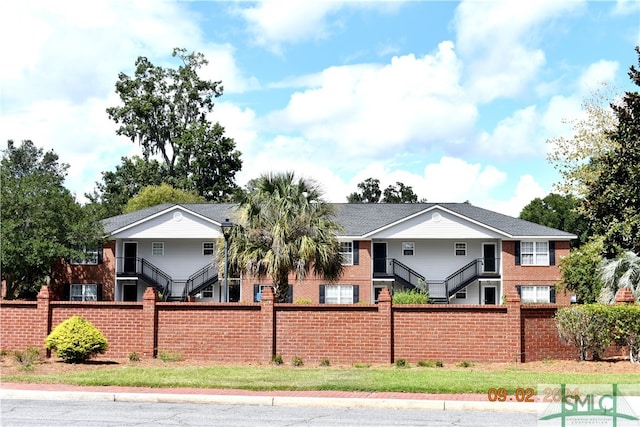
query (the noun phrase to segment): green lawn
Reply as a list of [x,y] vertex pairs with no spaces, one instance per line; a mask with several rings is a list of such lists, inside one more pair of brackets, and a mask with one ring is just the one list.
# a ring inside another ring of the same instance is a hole
[[393,367],[349,368],[325,367],[321,368],[258,366],[239,366],[191,367],[173,366],[169,363],[166,367],[139,367],[134,364],[113,368],[73,373],[47,374],[38,374],[37,370],[28,374],[3,377],[5,382],[61,383],[79,385],[106,386],[162,387],[213,388],[230,388],[252,390],[339,390],[346,391],[448,393],[486,393],[489,388],[503,388],[512,394],[515,390],[532,387],[536,389],[538,384],[640,384],[640,374],[590,374],[534,372],[513,368],[497,371],[467,369],[425,368],[414,367],[402,369]]

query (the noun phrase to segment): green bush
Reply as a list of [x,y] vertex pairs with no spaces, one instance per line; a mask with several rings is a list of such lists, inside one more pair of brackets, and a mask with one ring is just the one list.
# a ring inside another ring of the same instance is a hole
[[470,361],[466,360],[464,360],[454,365],[457,367],[464,367],[462,368],[473,367],[474,365],[474,363]]
[[301,357],[295,356],[297,357],[293,357],[291,362],[292,366],[298,367],[304,365],[303,360]]
[[430,368],[437,367],[443,367],[443,362],[439,360],[434,361],[428,360],[421,360],[418,362],[418,366],[423,367],[432,367]]
[[395,366],[398,368],[408,368],[409,366],[409,364],[406,359],[402,358],[395,360]]
[[20,364],[20,369],[30,371],[34,369],[36,363],[41,362],[41,354],[39,349],[33,347],[29,347],[25,350],[17,350],[13,352],[14,358]]
[[294,301],[294,304],[307,305],[308,305],[312,304],[312,300],[307,298],[299,298]]
[[108,342],[101,332],[90,323],[80,316],[73,316],[56,326],[52,332],[46,338],[45,343],[47,349],[54,350],[57,356],[67,363],[76,363],[83,362],[98,354],[103,354],[108,347]]
[[611,344],[629,347],[631,361],[640,363],[640,305],[618,305],[614,306],[593,304],[568,307],[559,309],[555,317],[560,337],[565,343],[572,344],[577,348],[580,360],[587,360],[589,353],[594,360],[598,360]]
[[161,360],[166,363],[169,362],[177,362],[182,360],[182,356],[180,353],[174,352],[162,351],[158,353],[157,357]]
[[320,363],[320,366],[325,367],[331,366],[330,365],[330,360],[327,358],[323,359]]
[[272,363],[276,365],[281,365],[284,363],[283,358],[281,354],[277,354],[272,356]]
[[424,291],[416,289],[411,290],[395,292],[392,299],[393,304],[427,304],[429,301],[428,293]]

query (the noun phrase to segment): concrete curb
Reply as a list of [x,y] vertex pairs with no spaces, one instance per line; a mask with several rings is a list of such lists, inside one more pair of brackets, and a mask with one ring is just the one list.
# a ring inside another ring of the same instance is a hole
[[51,400],[102,401],[153,403],[193,403],[231,405],[277,406],[360,408],[433,410],[448,411],[476,411],[536,413],[540,408],[540,403],[494,402],[482,401],[469,401],[438,399],[428,400],[409,399],[365,398],[306,397],[264,395],[255,396],[241,395],[182,394],[158,393],[105,392],[63,391],[50,391],[15,389],[0,389],[0,399]]

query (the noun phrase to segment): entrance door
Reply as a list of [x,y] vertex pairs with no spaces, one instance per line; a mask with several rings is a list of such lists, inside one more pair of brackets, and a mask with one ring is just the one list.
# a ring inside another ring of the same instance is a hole
[[126,273],[136,273],[137,249],[137,242],[124,242],[124,260],[123,271]]
[[486,273],[497,273],[496,250],[496,243],[483,243],[483,252],[484,266],[483,271]]
[[483,288],[483,296],[484,304],[487,305],[495,305],[496,303],[496,288],[493,286],[488,286]]
[[137,301],[137,294],[138,296],[137,288],[137,284],[123,284],[122,288],[123,292],[122,301]]
[[373,274],[386,274],[387,272],[386,262],[387,254],[387,247],[386,243],[379,243],[373,242]]

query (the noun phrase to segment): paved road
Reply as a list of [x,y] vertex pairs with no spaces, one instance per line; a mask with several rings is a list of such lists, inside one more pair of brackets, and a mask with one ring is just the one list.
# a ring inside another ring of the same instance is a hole
[[529,413],[425,410],[323,407],[238,405],[224,405],[208,403],[160,403],[104,401],[2,399],[1,404],[1,418],[0,423],[3,427],[78,426],[86,427],[125,426],[245,426],[255,427],[336,426],[378,426],[382,427],[409,426],[462,426],[477,427],[514,426],[536,426],[537,414]]

